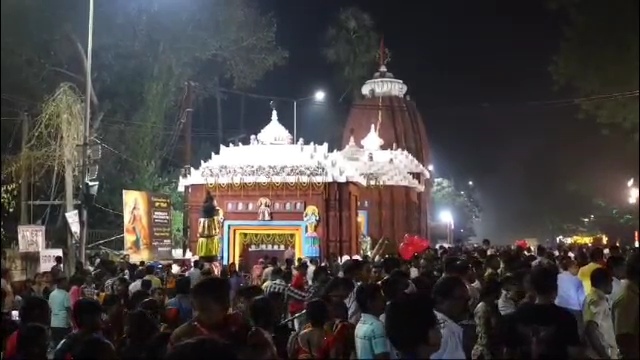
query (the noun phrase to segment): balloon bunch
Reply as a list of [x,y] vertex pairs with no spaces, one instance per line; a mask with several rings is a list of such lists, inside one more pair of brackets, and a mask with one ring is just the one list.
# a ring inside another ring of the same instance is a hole
[[398,251],[401,258],[407,261],[411,260],[414,256],[422,253],[430,248],[430,241],[417,235],[410,234],[406,234],[403,239],[403,240],[399,246]]
[[522,249],[526,249],[528,246],[528,244],[526,240],[517,240],[515,243],[516,246]]

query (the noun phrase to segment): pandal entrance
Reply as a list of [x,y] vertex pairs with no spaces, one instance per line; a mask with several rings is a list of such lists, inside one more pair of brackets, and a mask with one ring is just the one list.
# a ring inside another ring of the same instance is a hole
[[238,233],[236,241],[240,242],[241,255],[247,264],[251,266],[257,264],[259,260],[265,256],[276,257],[283,262],[285,249],[294,248],[295,250],[296,237],[299,233],[296,231],[275,232],[278,230],[271,230],[269,231],[243,231]]

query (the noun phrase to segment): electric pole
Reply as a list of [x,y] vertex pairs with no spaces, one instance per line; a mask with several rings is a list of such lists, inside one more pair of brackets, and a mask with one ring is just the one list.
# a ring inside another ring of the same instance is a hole
[[220,88],[220,82],[219,77],[215,77],[216,96],[217,118],[219,149],[223,145],[224,137],[222,113],[221,100],[221,96],[222,96]]
[[[28,200],[29,184],[28,173],[26,168],[23,163],[21,166],[20,196],[20,224],[25,225],[29,223],[28,210]],[[28,139],[30,128],[30,120],[28,115],[25,111],[20,114],[22,132],[21,147],[21,151],[24,155],[27,149]]]
[[[80,177],[81,191],[84,196],[81,206],[80,222],[81,228],[79,243],[79,259],[86,267],[86,249],[88,234],[88,214],[86,194],[85,193],[89,191],[87,182],[88,178],[89,156],[89,147],[91,111],[92,73],[92,50],[93,38],[94,16],[94,0],[89,0],[88,29],[88,35],[86,55],[85,94],[85,115],[83,125],[82,162]],[[68,212],[74,209],[67,209]],[[69,253],[76,253],[73,250]],[[75,266],[75,262],[71,263]],[[71,250],[75,247],[70,247]]]
[[[74,183],[74,168],[76,168],[76,162],[74,157],[76,144],[72,144],[64,143],[64,188],[65,196],[64,201],[65,209],[65,213],[75,210],[74,192],[75,188]],[[66,245],[67,251],[64,257],[66,261],[64,265],[65,274],[71,275],[75,266],[76,261],[75,240],[74,236],[71,231],[69,226],[64,226],[67,230],[67,240]],[[63,136],[63,141],[68,142],[69,140],[65,141]]]
[[[183,176],[190,176],[192,149],[192,120],[194,97],[195,99],[194,88],[195,84],[189,80],[186,84],[186,93],[181,108],[181,121],[183,121],[185,142]],[[187,185],[184,190],[183,230],[182,229],[183,243],[183,255],[184,257],[189,246],[189,213],[190,209],[189,202],[189,193],[190,189]]]

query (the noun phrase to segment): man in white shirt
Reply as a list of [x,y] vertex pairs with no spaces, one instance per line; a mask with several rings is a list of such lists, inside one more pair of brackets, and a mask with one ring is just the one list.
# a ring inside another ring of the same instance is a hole
[[284,258],[285,260],[288,259],[294,260],[295,254],[295,249],[294,251],[293,247],[289,247],[284,253]]
[[142,290],[142,281],[145,274],[143,269],[140,269],[136,270],[135,275],[136,280],[129,285],[129,294],[131,295],[138,290]]
[[470,299],[467,287],[463,280],[455,276],[446,276],[439,279],[434,286],[433,291],[433,295],[435,302],[434,312],[440,323],[442,336],[439,350],[431,355],[431,359],[465,359],[466,356],[463,345],[463,328],[457,324],[466,318],[468,311],[468,303]]
[[187,273],[187,275],[190,279],[190,286],[192,287],[202,278],[201,271],[201,264],[199,260],[195,260],[193,263],[193,267]]
[[307,279],[308,284],[311,285],[313,282],[313,275],[314,271],[318,265],[318,261],[317,258],[313,258],[308,260]]
[[546,266],[555,266],[552,261],[547,258],[547,250],[544,246],[540,245],[537,248],[537,259],[532,262],[532,267],[541,266],[539,265]]
[[620,295],[622,291],[623,287],[623,282],[626,277],[625,270],[626,269],[624,257],[617,255],[613,255],[607,258],[606,265],[607,269],[612,276],[612,290],[610,295],[608,297],[611,305]]

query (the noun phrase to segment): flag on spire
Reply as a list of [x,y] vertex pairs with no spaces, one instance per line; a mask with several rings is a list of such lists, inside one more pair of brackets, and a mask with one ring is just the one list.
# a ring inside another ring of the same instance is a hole
[[380,67],[384,66],[386,61],[385,56],[384,37],[384,35],[381,36],[380,44],[379,55]]

